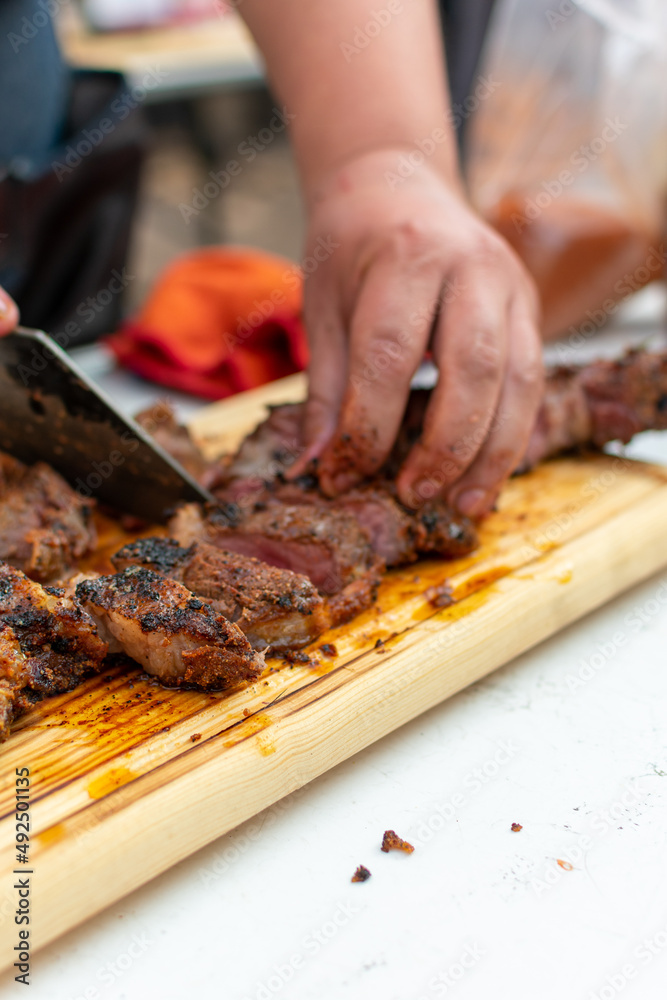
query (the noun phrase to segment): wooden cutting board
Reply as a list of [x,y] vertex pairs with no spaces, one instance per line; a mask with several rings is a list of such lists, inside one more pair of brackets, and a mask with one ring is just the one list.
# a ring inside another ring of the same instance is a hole
[[[67,694],[41,703],[21,719],[1,749],[0,836],[0,968],[12,965],[17,931],[13,917],[17,903],[14,801],[16,768],[31,768],[30,867],[35,887],[31,928],[31,947],[38,948],[304,784],[658,570],[667,565],[667,470],[608,456],[553,461],[508,484],[498,510],[483,526],[479,551],[457,562],[427,561],[387,575],[375,606],[345,627],[326,634],[310,650],[314,662],[308,665],[271,661],[265,675],[251,687],[228,695],[167,691],[136,671],[111,670]],[[295,377],[205,409],[193,423],[193,431],[210,452],[232,445],[263,416],[265,403],[301,397],[304,381]],[[97,564],[125,539],[117,525],[106,521]],[[456,602],[447,608],[429,600],[447,582]],[[335,645],[336,656],[326,656],[319,648],[324,642]]]

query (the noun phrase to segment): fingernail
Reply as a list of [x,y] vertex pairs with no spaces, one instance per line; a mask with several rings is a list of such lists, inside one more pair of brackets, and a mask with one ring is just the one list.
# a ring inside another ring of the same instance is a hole
[[462,492],[453,503],[460,513],[468,517],[474,517],[485,513],[489,505],[489,497],[486,492],[480,489],[473,489]]

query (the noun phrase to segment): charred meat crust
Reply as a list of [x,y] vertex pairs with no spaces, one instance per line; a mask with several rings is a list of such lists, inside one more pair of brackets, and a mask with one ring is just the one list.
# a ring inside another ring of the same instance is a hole
[[49,466],[43,463],[28,466],[0,451],[0,558],[34,579],[43,582],[61,577],[74,568],[77,559],[94,548],[96,538],[91,519],[92,502],[82,498]]
[[[11,566],[0,562],[0,622],[2,626],[2,645],[0,651],[0,687],[3,697],[3,715],[5,727],[26,706],[43,697],[67,691],[79,684],[86,675],[100,669],[108,646],[99,636],[92,618],[62,591],[51,588],[45,589]],[[6,735],[0,723],[0,738]]]
[[102,634],[107,634],[116,646],[169,686],[196,685],[205,689],[223,689],[238,683],[257,679],[264,666],[263,656],[254,651],[239,628],[214,611],[182,585],[141,566],[132,566],[117,574],[81,582],[76,589],[76,596],[97,622]]
[[124,547],[111,560],[119,571],[130,565],[143,565],[176,579],[208,604],[211,608],[239,626],[254,647],[261,650],[269,647],[276,652],[299,648],[311,641],[328,628],[330,621],[326,603],[307,577],[273,567],[254,558],[217,548],[204,542],[196,542],[184,549],[174,539],[148,538]]

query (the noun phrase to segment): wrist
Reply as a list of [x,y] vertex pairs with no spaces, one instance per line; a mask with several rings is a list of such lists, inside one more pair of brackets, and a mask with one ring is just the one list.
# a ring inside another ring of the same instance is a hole
[[368,145],[355,150],[333,163],[313,165],[308,172],[303,171],[303,189],[306,205],[309,210],[332,194],[339,195],[379,184],[392,190],[411,180],[422,180],[426,176],[445,185],[455,195],[465,200],[465,191],[457,160],[443,141],[441,149],[436,131],[435,137],[421,142],[399,142],[386,145]]

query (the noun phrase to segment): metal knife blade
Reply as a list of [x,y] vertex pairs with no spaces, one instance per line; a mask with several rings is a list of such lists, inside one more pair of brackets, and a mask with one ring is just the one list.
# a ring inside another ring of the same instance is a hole
[[118,509],[152,521],[161,521],[180,501],[213,501],[213,496],[204,489],[133,420],[123,415],[101,389],[93,383],[51,337],[41,331],[18,327],[13,333],[0,339],[0,448],[27,463],[47,461],[83,496],[92,496]]

